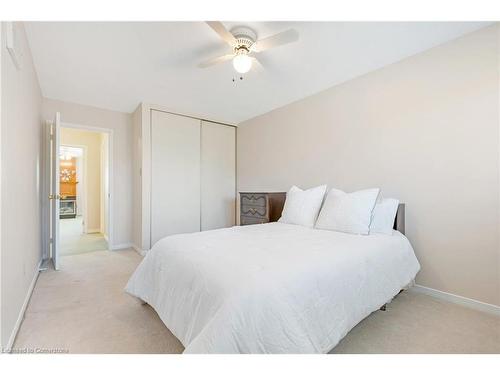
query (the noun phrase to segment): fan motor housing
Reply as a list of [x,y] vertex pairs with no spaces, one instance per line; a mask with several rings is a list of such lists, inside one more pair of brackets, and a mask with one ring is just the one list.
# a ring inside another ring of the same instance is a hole
[[235,47],[235,51],[242,49],[246,49],[248,52],[253,43],[254,44],[257,39],[256,33],[251,29],[247,27],[241,26],[230,29],[231,34],[236,38],[237,44]]

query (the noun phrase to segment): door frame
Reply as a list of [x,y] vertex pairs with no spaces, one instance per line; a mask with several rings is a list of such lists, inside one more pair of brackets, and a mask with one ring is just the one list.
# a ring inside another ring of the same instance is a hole
[[[108,199],[108,216],[107,214],[108,232],[107,234],[108,238],[108,250],[113,250],[114,244],[113,240],[114,238],[114,230],[113,199],[114,188],[113,173],[113,142],[114,130],[107,128],[83,125],[61,121],[61,128],[68,128],[89,131],[102,133],[106,133],[108,136],[108,180],[109,184]],[[85,215],[85,230],[87,231],[87,218]],[[87,195],[85,204],[87,205],[88,199]],[[87,206],[84,213],[87,215]],[[85,169],[85,177],[87,177],[87,172]],[[87,162],[85,159],[85,165]],[[74,145],[80,147],[82,146]]]

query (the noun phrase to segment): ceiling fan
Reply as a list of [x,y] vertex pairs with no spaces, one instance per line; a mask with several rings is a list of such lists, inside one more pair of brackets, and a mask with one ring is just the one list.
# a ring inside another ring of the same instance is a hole
[[233,49],[232,53],[210,59],[199,64],[199,68],[206,68],[232,59],[234,69],[239,73],[243,74],[248,72],[252,67],[253,62],[260,67],[260,63],[254,54],[289,43],[296,42],[299,38],[299,33],[293,29],[287,30],[266,38],[258,40],[255,32],[250,28],[243,26],[236,27],[228,31],[221,22],[214,21],[210,22],[205,22]]

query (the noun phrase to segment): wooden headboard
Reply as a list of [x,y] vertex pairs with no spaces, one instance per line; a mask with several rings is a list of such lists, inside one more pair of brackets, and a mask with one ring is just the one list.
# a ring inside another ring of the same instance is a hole
[[[405,203],[399,203],[399,204],[394,222],[393,229],[397,230],[403,234],[405,234]],[[286,195],[286,192],[282,192],[278,193],[272,193],[279,201],[279,205],[274,206],[280,211],[274,213],[275,220],[270,221],[274,221],[278,220],[281,215]]]
[[398,209],[396,215],[393,227],[393,229],[400,231],[403,234],[405,234],[405,204],[403,203],[399,203]]

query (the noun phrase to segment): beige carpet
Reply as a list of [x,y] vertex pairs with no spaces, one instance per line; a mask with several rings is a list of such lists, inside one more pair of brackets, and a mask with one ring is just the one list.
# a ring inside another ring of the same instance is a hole
[[[63,349],[73,353],[181,353],[184,348],[163,324],[154,311],[123,292],[127,280],[142,258],[133,250],[114,251],[102,251],[62,257],[62,271],[48,271],[40,275],[15,344],[15,348]],[[411,292],[403,292],[390,304],[386,312],[376,311],[352,330],[332,352],[337,353],[500,353],[500,317],[494,316]]]
[[98,250],[108,250],[108,244],[102,233],[97,233],[83,234],[83,220],[81,216],[74,218],[60,219],[60,252],[62,256],[78,254],[88,252],[92,252]]

